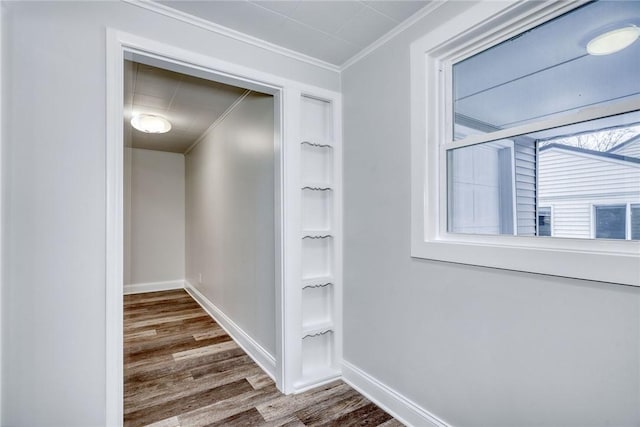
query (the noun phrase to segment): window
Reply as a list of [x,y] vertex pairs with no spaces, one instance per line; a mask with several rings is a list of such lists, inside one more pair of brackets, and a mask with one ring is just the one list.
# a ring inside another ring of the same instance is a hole
[[613,205],[609,206],[595,206],[595,238],[618,239],[625,239],[626,233],[626,205]]
[[[481,2],[451,21],[447,27],[433,32],[412,44],[412,255],[418,257],[628,284],[640,285],[640,246],[631,240],[640,235],[640,117],[640,41],[609,55],[590,55],[585,48],[589,40],[613,28],[640,25],[640,10],[634,2],[594,1],[578,7],[554,2],[516,5]],[[603,261],[617,264],[616,271],[597,271]],[[592,221],[599,225],[592,232]]]
[[551,213],[551,207],[542,207],[538,208],[537,223],[537,236],[552,236]]
[[594,206],[594,238],[636,240],[640,239],[640,204],[618,204],[614,205],[608,205]]
[[631,240],[640,240],[640,204],[630,205],[630,224],[631,222],[630,230]]

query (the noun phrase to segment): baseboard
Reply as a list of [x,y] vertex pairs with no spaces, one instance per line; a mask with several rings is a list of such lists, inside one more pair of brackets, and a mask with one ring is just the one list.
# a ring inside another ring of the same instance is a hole
[[275,357],[266,350],[241,328],[236,324],[197,289],[187,281],[185,281],[185,289],[220,326],[224,329],[245,352],[275,381],[275,376],[276,368]]
[[399,421],[408,426],[433,427],[451,427],[450,425],[424,409],[404,396],[371,376],[345,360],[342,361],[342,370],[343,380],[373,402],[393,416]]
[[124,285],[123,290],[124,295],[141,293],[161,291],[180,289],[183,289],[185,286],[185,280],[175,280],[173,281],[153,282]]

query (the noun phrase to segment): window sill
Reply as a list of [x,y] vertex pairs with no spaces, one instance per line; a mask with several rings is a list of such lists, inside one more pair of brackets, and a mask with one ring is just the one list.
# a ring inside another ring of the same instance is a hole
[[[640,242],[603,242],[603,247],[610,243],[624,243],[628,245],[629,250],[617,252],[593,250],[583,250],[515,245],[461,241],[437,240],[412,242],[411,257],[518,271],[635,286],[640,286]],[[565,239],[575,245],[577,239]],[[602,242],[589,241],[590,244]]]

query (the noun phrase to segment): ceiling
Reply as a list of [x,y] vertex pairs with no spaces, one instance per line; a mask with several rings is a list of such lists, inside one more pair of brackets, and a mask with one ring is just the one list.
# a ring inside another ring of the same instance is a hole
[[[363,1],[346,0],[334,1],[292,0],[275,1],[245,0],[213,1],[171,1],[155,1],[159,4],[298,52],[335,65],[340,65],[386,34],[430,2],[425,0]],[[245,93],[245,89],[235,87],[131,61],[125,61],[124,125],[126,146],[136,148],[183,153],[232,105]],[[147,134],[133,129],[130,123],[131,118],[138,113],[155,114],[168,119],[172,125],[171,131],[164,134]]]
[[[247,91],[244,89],[151,66],[130,61],[125,61],[124,84],[125,88],[124,99],[124,120],[125,146],[153,150],[183,153],[235,102]],[[168,119],[172,125],[171,131],[164,134],[149,134],[134,130],[130,123],[132,116],[140,113],[155,114]]]
[[640,1],[600,1],[588,4],[459,63],[454,66],[455,105],[456,113],[494,128],[509,128],[545,117],[623,98],[640,96],[640,40],[623,50],[610,55],[594,56],[587,54],[586,45],[594,37],[612,29],[630,25],[640,26]]
[[365,1],[343,0],[339,1],[287,0],[278,1],[244,0],[216,1],[186,1],[166,0],[156,2],[177,10],[321,60],[339,66],[431,2],[425,0]]

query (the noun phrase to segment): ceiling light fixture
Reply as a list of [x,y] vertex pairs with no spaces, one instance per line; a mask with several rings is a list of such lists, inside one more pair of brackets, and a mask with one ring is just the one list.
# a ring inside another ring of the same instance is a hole
[[608,55],[620,51],[634,43],[640,36],[640,28],[633,25],[616,29],[599,35],[591,40],[587,45],[587,52],[591,55],[599,56],[602,55]]
[[171,128],[171,123],[164,118],[156,115],[146,114],[140,114],[135,116],[131,120],[131,125],[136,129],[143,132],[148,133],[164,133],[168,132]]

